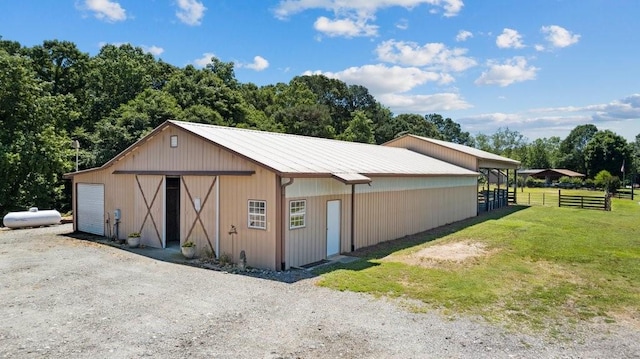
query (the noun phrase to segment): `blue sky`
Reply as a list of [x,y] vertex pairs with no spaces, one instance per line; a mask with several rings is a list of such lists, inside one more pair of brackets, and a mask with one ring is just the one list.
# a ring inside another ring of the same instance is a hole
[[204,66],[211,56],[235,63],[237,80],[263,85],[289,81],[296,75],[318,73],[367,87],[376,99],[396,113],[438,113],[451,118],[472,134],[491,134],[501,127],[519,131],[529,139],[554,136],[565,137],[576,125],[593,123],[600,129],[610,129],[631,141],[640,131],[640,23],[636,18],[640,11],[640,0],[492,0],[488,1],[450,0],[0,0],[0,36],[29,47],[50,39],[74,41],[81,51],[95,55],[104,43],[128,43],[141,47],[166,62],[182,67],[188,64]]

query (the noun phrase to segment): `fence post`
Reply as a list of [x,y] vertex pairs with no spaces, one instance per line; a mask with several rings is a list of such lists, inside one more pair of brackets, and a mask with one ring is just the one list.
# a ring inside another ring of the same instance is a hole
[[531,202],[531,194],[529,191],[528,196],[528,203],[530,206]]
[[561,207],[561,191],[559,188],[558,193],[558,207]]

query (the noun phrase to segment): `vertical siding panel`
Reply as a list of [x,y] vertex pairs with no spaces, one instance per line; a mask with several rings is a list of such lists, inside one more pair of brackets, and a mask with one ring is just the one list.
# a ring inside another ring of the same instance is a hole
[[[258,267],[275,269],[276,245],[275,230],[276,222],[281,216],[276,213],[276,177],[274,173],[258,167],[255,174],[251,176],[228,176],[220,177],[221,184],[220,191],[220,230],[221,234],[220,243],[221,254],[226,253],[233,256],[235,262],[239,259],[240,250],[244,250],[247,256],[248,265]],[[266,200],[267,224],[267,229],[249,229],[248,224],[248,200]],[[232,224],[236,227],[238,234],[233,236],[228,234]]]

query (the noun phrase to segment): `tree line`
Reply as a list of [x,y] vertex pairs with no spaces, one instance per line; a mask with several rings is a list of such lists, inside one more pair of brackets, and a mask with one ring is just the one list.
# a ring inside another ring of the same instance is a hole
[[76,155],[71,142],[76,139],[80,145],[79,169],[100,166],[166,120],[172,119],[344,140],[380,144],[407,133],[435,138],[475,147],[522,161],[525,168],[563,167],[593,176],[602,168],[617,174],[623,159],[632,167],[639,154],[640,135],[632,145],[611,131],[599,131],[592,125],[577,126],[565,140],[555,137],[530,142],[519,133],[505,128],[491,135],[479,134],[474,136],[462,130],[459,124],[438,114],[394,114],[374,98],[365,87],[346,83],[320,75],[295,76],[289,82],[261,86],[236,80],[233,62],[224,62],[214,57],[205,68],[191,66],[175,67],[129,44],[103,46],[95,56],[80,51],[73,42],[53,40],[31,47],[0,38],[0,177],[0,214],[33,206],[68,210],[70,203],[62,174],[73,170]]

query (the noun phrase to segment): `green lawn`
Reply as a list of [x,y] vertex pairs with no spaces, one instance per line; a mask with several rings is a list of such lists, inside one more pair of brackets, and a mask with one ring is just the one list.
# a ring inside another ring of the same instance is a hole
[[[549,207],[516,207],[475,218],[410,238],[397,241],[364,252],[363,259],[357,262],[323,269],[319,285],[337,289],[418,300],[415,310],[443,309],[446,313],[480,315],[489,320],[502,322],[509,325],[534,329],[551,330],[559,325],[598,317],[606,321],[631,320],[638,321],[636,313],[640,312],[640,206],[637,201],[614,199],[612,212]],[[407,259],[425,247],[449,244],[457,242],[483,244],[486,254],[461,261]]]

